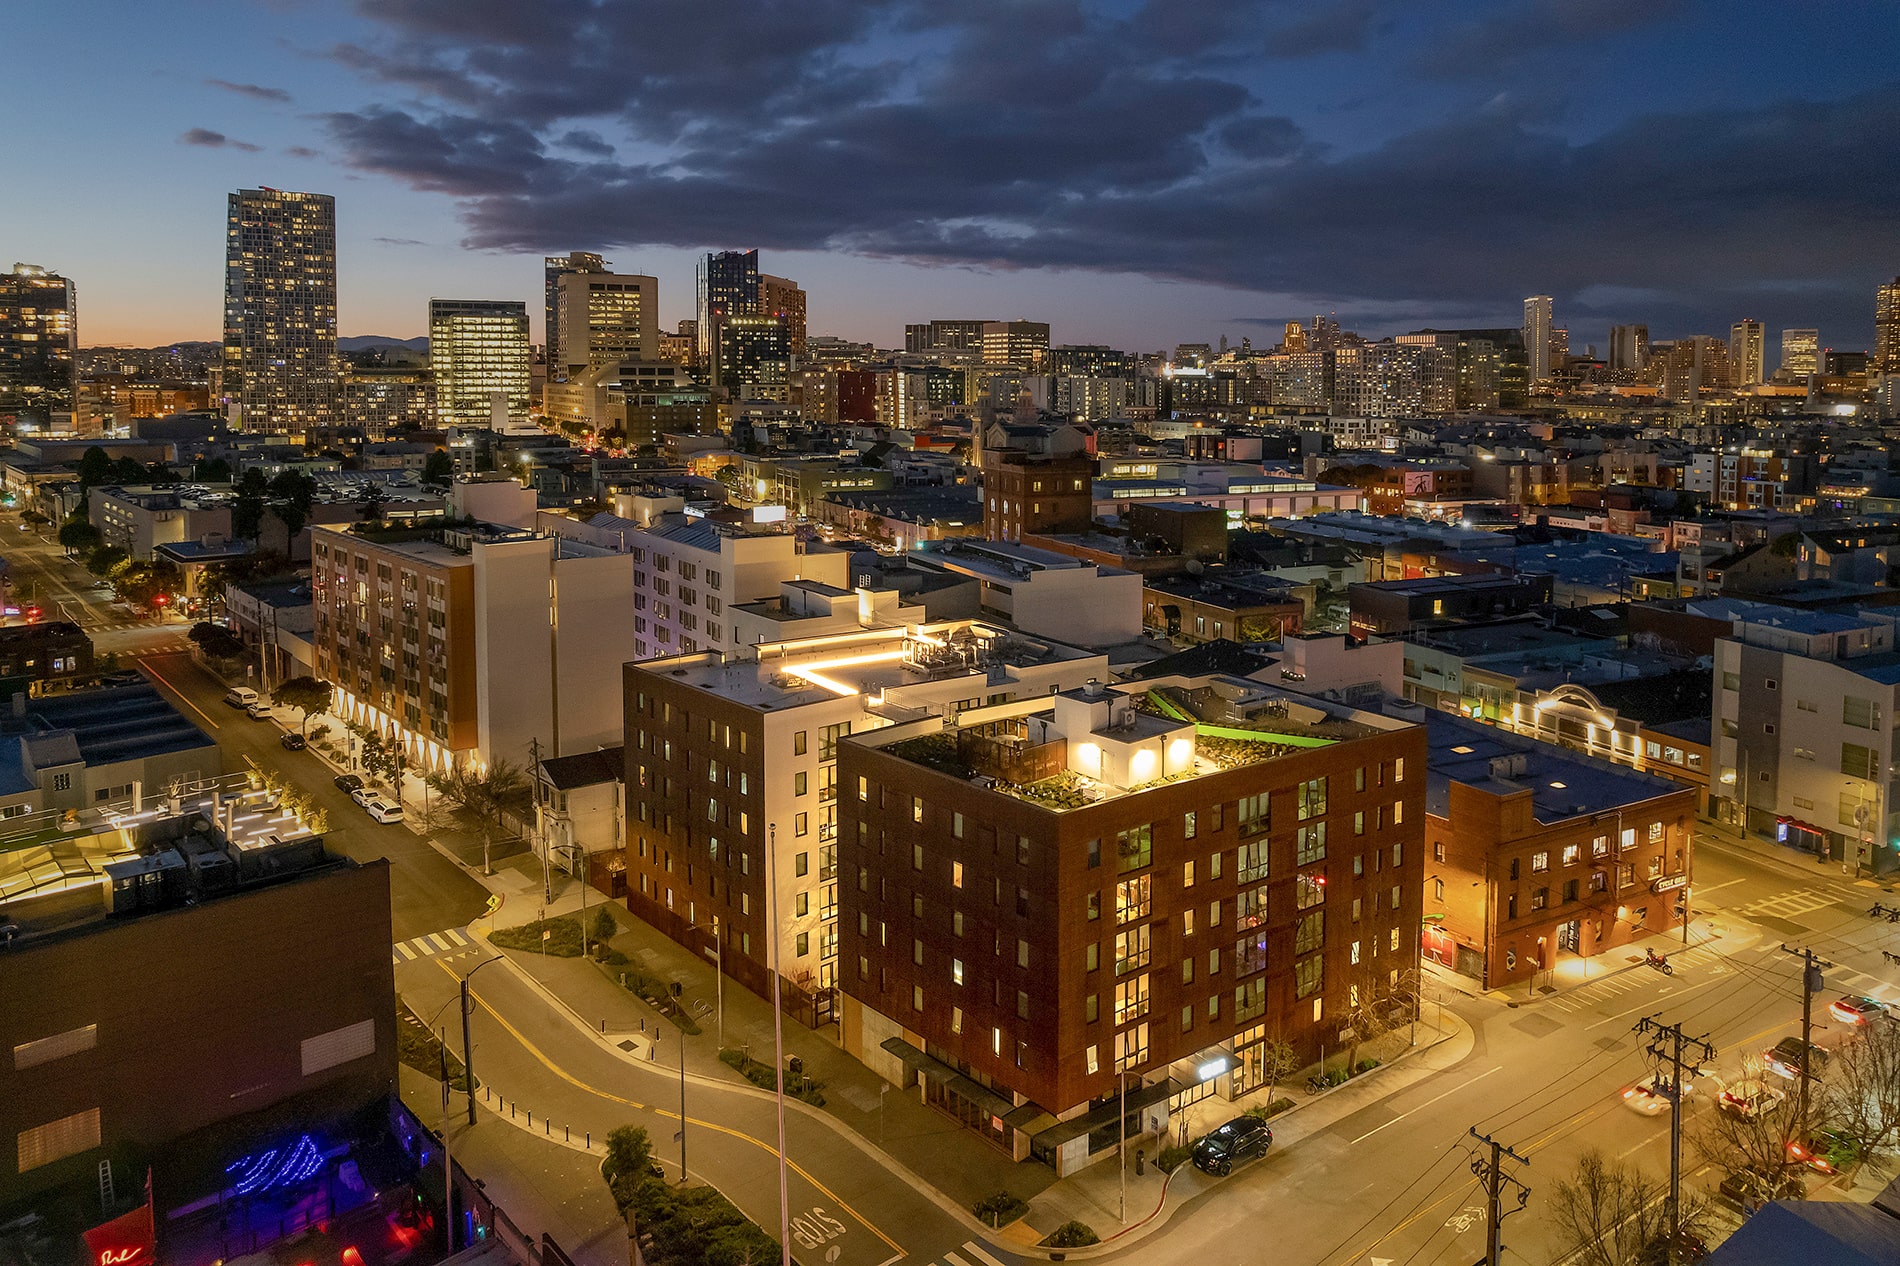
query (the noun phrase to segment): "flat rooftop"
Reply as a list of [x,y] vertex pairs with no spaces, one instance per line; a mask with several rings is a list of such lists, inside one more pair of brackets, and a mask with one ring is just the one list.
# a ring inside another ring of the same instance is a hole
[[763,647],[758,661],[706,652],[644,661],[637,668],[761,711],[781,710],[855,694],[876,700],[892,689],[965,676],[986,678],[999,685],[1008,679],[994,675],[1000,670],[1093,658],[1092,652],[1028,636],[979,621],[956,621],[938,625],[868,629]]
[[[1686,785],[1596,759],[1557,745],[1536,741],[1441,711],[1427,710],[1424,719],[1428,741],[1427,810],[1440,817],[1449,816],[1450,786],[1454,781],[1499,796],[1531,790],[1534,818],[1544,825],[1629,806],[1684,790]],[[1523,771],[1506,775],[1493,766],[1496,758],[1523,757]]]

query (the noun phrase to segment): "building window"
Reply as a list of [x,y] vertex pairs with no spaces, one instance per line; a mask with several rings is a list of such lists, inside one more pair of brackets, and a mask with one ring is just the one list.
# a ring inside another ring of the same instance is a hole
[[1302,866],[1323,860],[1326,856],[1326,823],[1322,821],[1301,826],[1298,830],[1296,840],[1296,864]]
[[1316,954],[1296,962],[1296,998],[1304,999],[1315,993],[1321,988],[1323,981],[1323,954]]
[[1295,953],[1301,955],[1322,948],[1324,941],[1324,910],[1316,910],[1301,917],[1296,925]]
[[1263,792],[1258,794],[1241,798],[1237,804],[1237,828],[1243,835],[1263,833],[1270,829],[1270,810],[1268,793]]
[[1445,888],[1443,879],[1434,878],[1433,883],[1435,900],[1442,903],[1444,899]]
[[1152,827],[1148,823],[1118,833],[1117,844],[1118,868],[1122,873],[1142,869],[1152,862]]
[[1296,909],[1305,910],[1324,903],[1325,898],[1325,883],[1323,875],[1303,872],[1297,876],[1296,887]]
[[1189,811],[1184,814],[1183,827],[1184,838],[1191,840],[1197,837],[1197,814],[1193,811]]
[[1301,821],[1324,814],[1327,810],[1327,777],[1322,777],[1308,780],[1299,785],[1297,795],[1297,817]]
[[1442,841],[1435,841],[1433,844],[1433,860],[1437,862],[1444,862],[1446,857],[1445,851],[1445,847]]
[[1563,865],[1567,867],[1575,865],[1581,860],[1581,845],[1567,845],[1563,847],[1561,856]]
[[1116,922],[1118,926],[1148,917],[1151,909],[1150,892],[1150,876],[1143,875],[1117,883]]
[[1533,873],[1547,872],[1549,865],[1549,855],[1547,851],[1538,851],[1531,856],[1531,869]]
[[93,1108],[20,1132],[17,1137],[17,1170],[22,1173],[97,1148],[101,1145],[100,1109]]

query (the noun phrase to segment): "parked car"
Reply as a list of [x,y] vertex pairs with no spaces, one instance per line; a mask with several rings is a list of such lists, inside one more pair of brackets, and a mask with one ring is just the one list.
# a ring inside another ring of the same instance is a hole
[[1749,1119],[1771,1109],[1786,1100],[1785,1092],[1758,1079],[1744,1079],[1731,1084],[1722,1091],[1717,1100],[1718,1107],[1738,1117]]
[[1860,1144],[1842,1131],[1823,1129],[1815,1133],[1806,1144],[1790,1142],[1788,1146],[1790,1158],[1818,1172],[1832,1175],[1860,1160],[1862,1152]]
[[404,816],[402,808],[392,801],[378,797],[370,797],[361,802],[367,813],[378,823],[388,824],[401,822]]
[[352,800],[358,804],[366,807],[370,801],[380,797],[380,793],[368,786],[364,785],[356,788],[349,793]]
[[1889,1010],[1884,1003],[1869,997],[1848,995],[1836,1000],[1829,1007],[1830,1014],[1842,1023],[1856,1026],[1865,1025],[1887,1015]]
[[226,704],[235,708],[245,709],[258,702],[260,697],[257,691],[251,688],[239,686],[229,689],[222,699]]
[[[1659,1074],[1654,1074],[1622,1091],[1622,1098],[1628,1106],[1647,1116],[1654,1116],[1666,1113],[1671,1109],[1672,1098],[1668,1091],[1668,1080]],[[1695,1093],[1695,1085],[1692,1079],[1684,1077],[1682,1088],[1685,1100]]]
[[260,699],[248,703],[245,708],[246,714],[253,720],[267,720],[271,718],[272,714],[271,706]]
[[1784,1038],[1772,1048],[1761,1053],[1764,1065],[1779,1076],[1791,1080],[1799,1078],[1805,1068],[1810,1078],[1819,1078],[1825,1069],[1831,1054],[1826,1049],[1811,1043],[1804,1044],[1799,1037],[1790,1036]]
[[345,773],[336,776],[333,781],[336,788],[352,795],[364,787],[364,780],[355,774]]
[[1235,1164],[1264,1155],[1272,1142],[1272,1132],[1265,1122],[1251,1117],[1243,1116],[1232,1119],[1205,1136],[1195,1144],[1191,1154],[1193,1165],[1212,1176],[1227,1176]]
[[280,739],[280,743],[287,751],[301,751],[307,748],[307,741],[302,734],[295,732],[290,732],[283,735]]

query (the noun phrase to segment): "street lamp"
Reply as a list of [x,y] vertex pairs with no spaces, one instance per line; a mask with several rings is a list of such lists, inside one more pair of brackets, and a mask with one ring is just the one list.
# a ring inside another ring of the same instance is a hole
[[479,964],[460,979],[460,993],[466,1098],[468,1125],[476,1125],[476,1113],[470,1029],[470,1006],[471,998],[469,982],[475,974],[485,967],[501,960],[505,956],[497,955]]

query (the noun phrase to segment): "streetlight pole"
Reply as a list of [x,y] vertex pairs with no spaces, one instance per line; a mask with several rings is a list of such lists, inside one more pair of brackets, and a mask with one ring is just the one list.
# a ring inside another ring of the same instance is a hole
[[464,1062],[465,1087],[467,1102],[467,1119],[470,1126],[476,1125],[474,1077],[472,1069],[472,1047],[470,1027],[471,998],[470,981],[479,970],[501,960],[504,956],[498,955],[479,964],[460,980],[460,1001]]
[[1120,1216],[1123,1226],[1127,1225],[1126,1190],[1126,1077],[1125,1061],[1118,1060],[1119,1130],[1118,1163],[1119,1168],[1120,1206]]

